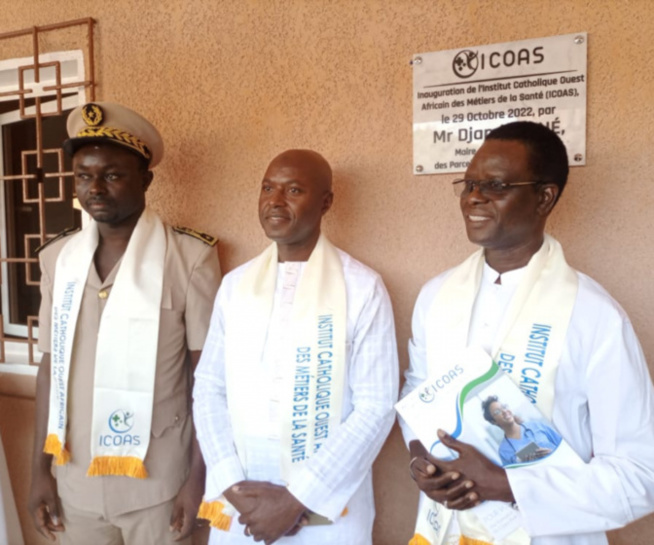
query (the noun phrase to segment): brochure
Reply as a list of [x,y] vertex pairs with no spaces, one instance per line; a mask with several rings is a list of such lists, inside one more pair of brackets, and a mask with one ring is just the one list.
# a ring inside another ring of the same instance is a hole
[[[457,440],[473,445],[490,460],[509,471],[515,468],[537,463],[566,464],[583,463],[577,455],[506,373],[481,348],[466,348],[457,360],[443,366],[443,371],[430,377],[396,404],[396,409],[428,451],[435,457],[444,460],[453,460],[458,454],[441,443],[436,433],[441,428]],[[472,510],[481,522],[496,540],[500,540],[522,527],[522,521],[518,511],[505,502],[486,501]]]

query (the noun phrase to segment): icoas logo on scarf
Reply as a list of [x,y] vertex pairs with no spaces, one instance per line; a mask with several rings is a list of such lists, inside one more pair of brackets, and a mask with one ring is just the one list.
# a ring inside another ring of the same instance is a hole
[[116,410],[110,415],[109,420],[109,426],[111,430],[115,433],[125,433],[131,430],[134,423],[133,419],[134,413],[122,410]]
[[139,435],[132,435],[130,432],[134,426],[134,412],[127,411],[121,409],[113,411],[108,419],[108,425],[112,433],[110,434],[104,434],[99,436],[99,442],[100,446],[109,447],[116,447],[128,445],[138,446],[141,444]]

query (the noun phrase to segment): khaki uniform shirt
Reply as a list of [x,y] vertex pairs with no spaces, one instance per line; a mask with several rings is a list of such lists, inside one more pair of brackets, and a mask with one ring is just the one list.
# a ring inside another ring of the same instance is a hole
[[[214,299],[220,280],[220,271],[216,248],[186,234],[181,234],[166,226],[167,247],[165,260],[154,395],[154,405],[150,442],[145,461],[149,478],[140,479],[118,476],[86,477],[91,458],[90,449],[91,423],[97,335],[102,313],[109,299],[120,261],[102,283],[94,266],[90,267],[76,327],[69,378],[67,444],[72,459],[68,464],[55,468],[59,495],[67,503],[78,509],[110,516],[126,513],[168,501],[176,495],[188,474],[192,433],[189,352],[202,349],[209,324]],[[68,236],[51,244],[40,253],[42,298],[39,316],[39,349],[44,352],[51,352],[51,328],[52,294],[56,261],[61,249],[72,237]]]

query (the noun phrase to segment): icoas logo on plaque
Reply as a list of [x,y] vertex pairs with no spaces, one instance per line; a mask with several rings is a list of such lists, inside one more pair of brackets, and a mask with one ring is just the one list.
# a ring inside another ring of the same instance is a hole
[[452,64],[453,72],[459,77],[465,79],[471,77],[477,70],[479,64],[478,53],[470,50],[461,50],[454,58]]

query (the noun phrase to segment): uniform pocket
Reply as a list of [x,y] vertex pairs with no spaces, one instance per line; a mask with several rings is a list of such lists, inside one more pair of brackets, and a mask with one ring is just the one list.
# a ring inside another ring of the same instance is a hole
[[188,400],[186,395],[178,395],[167,399],[155,405],[153,409],[152,425],[151,430],[152,436],[159,438],[169,429],[183,426],[189,416]]

